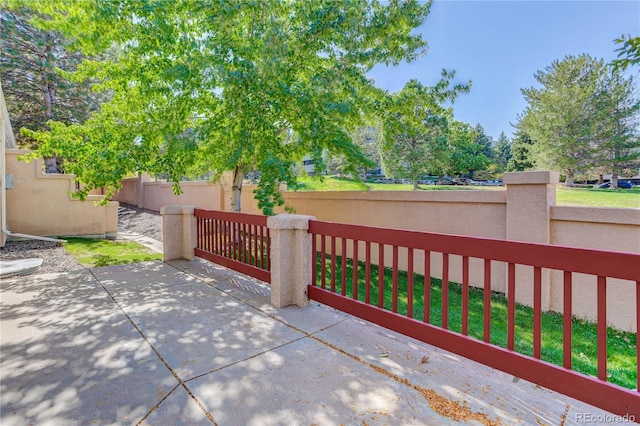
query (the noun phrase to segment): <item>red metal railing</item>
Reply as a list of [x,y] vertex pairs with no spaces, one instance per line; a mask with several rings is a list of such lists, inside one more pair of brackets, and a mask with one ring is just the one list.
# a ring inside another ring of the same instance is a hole
[[266,216],[198,209],[194,209],[194,214],[196,221],[197,243],[195,250],[195,255],[267,282],[271,282],[270,263],[270,234],[266,224],[267,220]]
[[[309,227],[313,242],[312,258],[319,261],[312,263],[312,283],[307,290],[310,298],[385,327],[562,393],[619,415],[628,415],[640,420],[640,392],[607,382],[607,341],[606,296],[607,278],[630,280],[636,294],[636,326],[640,331],[640,255],[488,239],[350,225],[311,220]],[[597,378],[572,370],[572,319],[573,277],[575,273],[597,276]],[[542,277],[546,270],[563,271],[563,366],[556,365],[542,359]],[[533,317],[531,355],[516,352],[516,311],[524,308],[516,303],[516,293],[523,290],[516,285],[516,265],[533,266],[532,283]],[[492,317],[500,313],[492,312],[491,269],[494,262],[504,262],[507,266],[506,348],[492,343]],[[469,336],[469,270],[470,258],[480,259],[484,270],[481,301],[483,330],[474,332],[478,338]],[[449,321],[449,275],[452,255],[461,257],[461,321],[460,332],[451,331]],[[440,318],[431,318],[431,262],[433,253],[442,253]],[[406,250],[406,293],[399,297],[399,249]],[[424,257],[424,282],[414,282],[414,258]],[[640,372],[637,365],[640,342],[636,337],[636,389],[640,388]],[[420,296],[424,312],[421,318],[415,318],[416,295]],[[383,274],[386,264],[391,267],[390,290]],[[377,266],[371,261],[377,244]],[[391,252],[391,264],[385,263],[385,253]],[[406,313],[398,313],[399,302],[406,307]],[[347,263],[352,269],[351,277],[347,277]],[[374,272],[379,275],[376,288]],[[336,272],[338,261],[342,269]],[[336,250],[341,247],[339,260]]]

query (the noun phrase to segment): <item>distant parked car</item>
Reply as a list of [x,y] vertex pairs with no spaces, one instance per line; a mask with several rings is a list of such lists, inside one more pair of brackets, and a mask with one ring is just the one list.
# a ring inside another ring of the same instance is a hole
[[[631,183],[624,181],[618,181],[618,188],[631,189],[632,187]],[[606,182],[598,185],[595,185],[594,188],[610,188],[610,182]]]

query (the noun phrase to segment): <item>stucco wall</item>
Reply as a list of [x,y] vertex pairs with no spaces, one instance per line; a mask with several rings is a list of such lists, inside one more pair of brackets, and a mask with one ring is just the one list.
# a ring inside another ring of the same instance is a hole
[[[551,209],[552,244],[601,250],[640,253],[640,209],[621,209],[609,208],[556,206]],[[607,283],[607,310],[608,322],[619,328],[635,331],[635,283],[623,280],[609,279]],[[596,277],[574,274],[573,281],[573,309],[575,316],[595,318],[596,302]],[[561,311],[563,298],[563,275],[558,272],[553,272],[551,278],[551,310]]]
[[7,210],[7,227],[11,232],[42,236],[82,236],[113,237],[117,236],[117,202],[111,201],[105,206],[95,206],[94,201],[99,201],[104,197],[90,194],[85,202],[73,199],[68,194],[76,190],[73,175],[47,174],[42,172],[42,160],[37,160],[29,163],[18,161],[17,157],[30,151],[13,149],[6,152],[6,171],[14,176],[14,187],[6,192]]
[[[492,238],[505,239],[506,196],[504,190],[478,191],[443,190],[426,192],[406,191],[380,191],[284,192],[285,203],[294,208],[296,214],[315,216],[318,220],[381,227]],[[260,214],[257,203],[253,198],[254,186],[244,185],[242,207],[244,212]],[[483,262],[477,259],[470,259],[470,283],[481,288],[483,281]],[[504,268],[492,268],[492,289],[505,292]],[[461,256],[450,256],[450,280],[461,282]],[[442,278],[442,254],[432,252],[431,263],[432,277]],[[414,255],[415,272],[424,274],[424,253],[417,250]],[[399,265],[401,269],[406,270],[408,262],[406,249],[400,249],[399,254]],[[385,264],[389,266],[393,248],[387,245],[384,252]],[[374,248],[371,254],[371,261],[378,265],[378,250]],[[360,243],[358,250],[360,259],[364,260],[365,252],[364,243]],[[350,243],[347,247],[347,254],[351,256],[352,248]],[[341,255],[341,244],[337,243],[337,254]]]
[[189,205],[207,209],[225,210],[224,190],[219,182],[214,183],[207,181],[193,181],[181,182],[182,194],[178,195],[173,194],[172,183],[148,181],[148,177],[143,176],[139,178],[132,178],[123,180],[121,189],[113,196],[112,200],[160,212],[162,206],[173,205]]

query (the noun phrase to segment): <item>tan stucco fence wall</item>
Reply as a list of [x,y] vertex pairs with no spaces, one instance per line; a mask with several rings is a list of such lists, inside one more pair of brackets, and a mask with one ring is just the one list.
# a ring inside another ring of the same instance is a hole
[[29,150],[7,149],[6,154],[6,173],[13,175],[13,188],[6,191],[7,215],[7,229],[12,232],[40,236],[56,237],[73,236],[88,236],[102,238],[113,238],[117,236],[118,220],[118,203],[112,200],[105,206],[97,205],[93,202],[103,200],[101,195],[89,195],[85,202],[70,198],[70,193],[76,189],[73,175],[43,173],[43,160],[36,160],[31,162],[19,161],[18,157],[29,153]]
[[[294,208],[296,214],[315,216],[318,220],[411,230],[472,236],[635,253],[640,253],[640,209],[577,207],[555,206],[555,190],[558,180],[558,173],[546,172],[505,173],[506,189],[490,190],[395,191],[352,192],[348,191],[318,192],[284,192],[285,203]],[[229,210],[231,193],[228,181],[221,183],[186,182],[181,186],[185,192],[182,196],[173,196],[170,184],[150,182],[142,183],[144,207],[157,211],[161,205],[188,205],[212,209]],[[607,296],[608,322],[617,328],[635,331],[635,284],[627,281],[609,280]],[[595,319],[596,305],[596,278],[574,274],[573,311],[578,316]],[[543,275],[543,309],[562,312],[562,274],[553,272]],[[532,295],[533,268],[518,267],[516,297],[519,302],[531,305]],[[492,261],[492,289],[506,293],[506,265]],[[253,197],[254,186],[244,185],[242,193],[242,212],[261,214]],[[480,259],[470,259],[470,282],[480,287],[483,279],[483,265]],[[461,258],[452,255],[450,262],[450,280],[460,282]],[[442,256],[434,252],[431,259],[432,277],[441,278]],[[414,261],[416,272],[422,273],[423,254],[417,252]],[[407,268],[406,250],[400,249],[400,268]],[[137,195],[129,201],[122,196],[115,199],[136,205]],[[139,188],[138,179],[132,179],[129,186]],[[377,250],[372,250],[372,261],[377,264]],[[391,258],[391,247],[385,255],[386,264]],[[364,246],[359,246],[358,253],[364,257]],[[341,244],[336,244],[339,255]]]

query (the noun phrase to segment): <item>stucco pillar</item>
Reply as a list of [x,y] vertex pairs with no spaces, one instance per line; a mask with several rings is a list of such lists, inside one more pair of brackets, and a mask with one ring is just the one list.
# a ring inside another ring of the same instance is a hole
[[[505,173],[503,179],[506,186],[506,240],[547,244],[551,244],[551,208],[556,202],[556,185],[559,181],[559,173],[550,171],[534,171],[530,172],[523,172]],[[516,301],[531,306],[533,305],[533,275],[532,268],[516,266]],[[542,310],[550,310],[550,280],[548,270],[542,274]]]
[[146,182],[150,182],[151,180],[151,176],[147,173],[142,173],[138,176],[137,197],[137,207],[140,208],[145,208],[144,199],[144,183]]
[[105,238],[110,239],[116,239],[118,232],[118,212],[119,202],[115,201],[111,201],[104,207],[105,217],[104,221],[105,225]]
[[168,206],[162,206],[160,212],[163,219],[163,261],[178,260],[178,259],[193,260],[194,256],[194,249],[197,243],[196,226],[196,221],[194,215],[194,206],[187,206],[172,205]]
[[274,307],[279,308],[294,304],[302,307],[308,305],[307,287],[311,282],[312,264],[311,247],[312,241],[311,236],[308,232],[309,221],[316,218],[312,216],[281,214],[267,218],[267,226],[270,230],[271,242],[271,303]]

